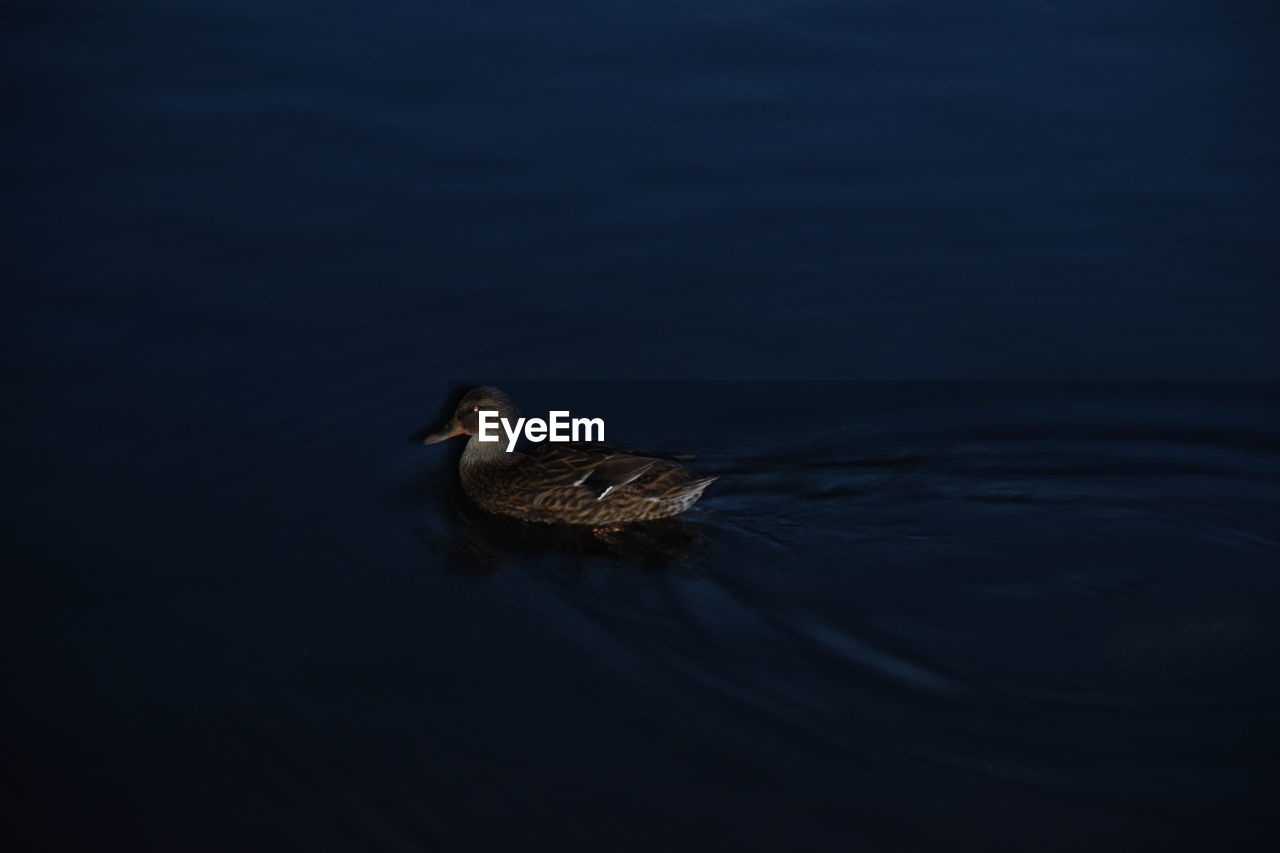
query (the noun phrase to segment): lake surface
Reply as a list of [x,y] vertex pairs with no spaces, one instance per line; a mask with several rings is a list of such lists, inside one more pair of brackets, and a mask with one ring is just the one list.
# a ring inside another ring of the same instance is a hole
[[[10,800],[23,849],[163,851],[288,850],[1118,850],[1270,849],[1277,839],[1280,558],[1280,337],[1276,333],[1280,144],[1274,14],[1259,3],[938,3],[305,3],[17,3],[2,30],[13,105],[6,135],[8,452],[4,455]],[[606,419],[610,442],[691,458],[689,468],[722,477],[682,519],[605,538],[501,522],[472,508],[456,487],[457,442],[425,448],[406,439],[440,420],[463,387],[497,383],[532,416],[557,408]]]

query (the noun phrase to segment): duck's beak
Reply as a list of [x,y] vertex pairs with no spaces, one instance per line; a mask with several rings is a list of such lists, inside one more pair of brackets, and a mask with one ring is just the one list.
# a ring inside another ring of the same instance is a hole
[[455,417],[450,422],[440,429],[429,435],[423,441],[424,445],[429,445],[445,441],[458,435],[466,433],[464,428]]

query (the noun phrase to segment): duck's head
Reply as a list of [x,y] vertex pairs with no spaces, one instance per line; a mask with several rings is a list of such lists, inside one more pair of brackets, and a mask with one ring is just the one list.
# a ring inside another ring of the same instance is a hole
[[499,389],[488,386],[482,386],[471,390],[463,397],[449,422],[425,438],[423,443],[428,445],[438,443],[459,435],[475,435],[479,429],[480,411],[496,411],[498,418],[505,418],[513,422],[519,418],[519,411],[511,399]]

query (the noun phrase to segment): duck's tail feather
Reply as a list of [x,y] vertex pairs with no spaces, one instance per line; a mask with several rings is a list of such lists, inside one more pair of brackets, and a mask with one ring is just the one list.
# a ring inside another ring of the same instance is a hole
[[685,511],[698,501],[706,487],[720,477],[716,475],[686,482],[657,500],[661,501],[663,505],[671,509],[674,515]]

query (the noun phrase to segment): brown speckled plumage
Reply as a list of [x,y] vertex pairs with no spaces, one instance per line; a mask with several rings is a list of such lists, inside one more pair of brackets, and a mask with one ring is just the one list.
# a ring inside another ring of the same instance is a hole
[[501,417],[512,420],[519,416],[513,402],[497,388],[481,387],[466,394],[449,424],[425,440],[429,445],[463,433],[470,436],[459,466],[462,485],[469,497],[485,510],[534,522],[604,526],[669,517],[689,509],[716,477],[694,478],[687,470],[672,461],[598,444],[547,444],[534,453],[506,452],[502,443],[479,443],[477,409],[498,411]]

